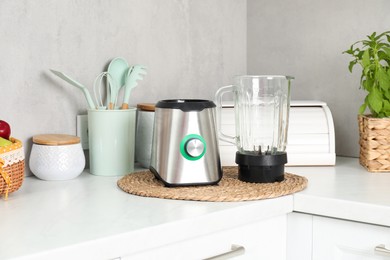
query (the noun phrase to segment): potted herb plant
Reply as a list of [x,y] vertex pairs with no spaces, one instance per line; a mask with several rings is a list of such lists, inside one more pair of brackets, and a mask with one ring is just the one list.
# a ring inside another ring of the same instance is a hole
[[[367,92],[367,94],[362,105],[360,106],[358,120],[359,120],[360,142],[360,163],[371,172],[377,172],[390,171],[390,30],[379,34],[374,32],[365,39],[352,44],[350,48],[343,52],[352,56],[351,60],[348,67],[351,73],[355,65],[360,64],[362,71],[360,81],[360,87]],[[371,114],[363,115],[368,107]]]

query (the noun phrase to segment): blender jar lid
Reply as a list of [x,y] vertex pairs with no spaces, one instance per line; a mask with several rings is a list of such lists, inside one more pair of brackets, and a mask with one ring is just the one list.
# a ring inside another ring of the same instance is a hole
[[156,105],[156,109],[157,108],[179,109],[185,112],[190,111],[202,111],[203,109],[216,107],[216,106],[213,101],[208,100],[196,99],[173,99],[169,100],[163,100],[159,101]]

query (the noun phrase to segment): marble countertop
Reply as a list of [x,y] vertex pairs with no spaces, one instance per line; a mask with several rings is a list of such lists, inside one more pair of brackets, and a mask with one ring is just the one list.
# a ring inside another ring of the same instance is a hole
[[99,241],[104,244],[107,238],[118,243],[124,243],[123,239],[126,235],[126,243],[140,246],[144,243],[142,238],[172,230],[178,240],[186,237],[189,232],[193,235],[201,235],[205,232],[214,232],[294,211],[364,222],[380,225],[390,226],[390,173],[371,174],[360,166],[357,159],[337,157],[337,167],[288,167],[286,171],[307,177],[309,181],[307,189],[299,193],[274,199],[248,202],[203,202],[168,200],[133,196],[122,191],[116,184],[119,177],[106,177],[94,176],[86,172],[74,180],[64,181],[42,181],[34,177],[27,177],[20,190],[10,195],[8,200],[0,202],[0,234],[4,238],[0,244],[0,259],[7,259],[81,244]]

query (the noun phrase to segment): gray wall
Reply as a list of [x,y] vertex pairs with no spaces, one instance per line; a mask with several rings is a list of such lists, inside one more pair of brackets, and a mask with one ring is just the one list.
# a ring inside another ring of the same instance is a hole
[[125,57],[130,64],[145,64],[148,68],[148,75],[133,92],[130,103],[151,102],[167,98],[201,98],[212,99],[218,87],[230,83],[233,75],[246,73],[246,27],[247,23],[246,0],[201,0],[108,0],[104,1],[84,0],[57,1],[53,0],[1,0],[0,5],[0,95],[1,99],[0,118],[9,122],[13,131],[12,135],[21,139],[26,144],[27,157],[31,146],[31,137],[36,134],[53,133],[75,134],[76,114],[86,114],[86,103],[80,91],[52,75],[48,70],[52,68],[62,71],[86,85],[91,91],[95,77],[106,68],[110,60],[117,56]]
[[296,77],[292,95],[293,99],[319,99],[327,102],[333,113],[336,129],[337,151],[339,155],[358,156],[358,137],[356,115],[364,94],[358,87],[359,73],[349,74],[347,68],[349,57],[340,53],[352,43],[373,31],[385,31],[390,23],[390,0],[317,0],[272,1],[258,0],[163,0],[108,0],[104,1],[88,0],[53,1],[47,0],[2,0],[0,4],[0,95],[1,101],[0,118],[11,123],[14,136],[25,142],[27,157],[31,146],[31,137],[36,134],[51,133],[75,134],[75,116],[86,112],[86,104],[81,92],[51,75],[47,69],[52,68],[65,72],[86,85],[92,92],[93,78],[106,69],[110,60],[118,55],[126,58],[130,64],[143,64],[149,67],[147,77],[133,92],[131,103],[152,102],[166,98],[213,98],[214,93],[219,86],[231,83],[232,76],[239,74],[288,74]]
[[336,134],[336,151],[338,155],[357,156],[359,151],[358,140],[357,114],[360,105],[365,97],[365,93],[359,89],[360,69],[356,68],[352,75],[348,71],[349,57],[341,53],[353,43],[361,39],[375,31],[379,32],[390,30],[390,1],[386,0],[316,0],[296,0],[292,1],[278,0],[269,1],[263,0],[247,0],[248,16],[248,74],[284,74],[296,76],[292,93],[292,99],[311,99],[322,100],[328,103],[334,118]]

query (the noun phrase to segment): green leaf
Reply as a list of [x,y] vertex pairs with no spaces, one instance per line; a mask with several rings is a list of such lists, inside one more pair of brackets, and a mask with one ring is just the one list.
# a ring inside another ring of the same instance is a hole
[[385,53],[389,59],[390,57],[390,47],[384,47],[382,48]]
[[374,40],[376,35],[376,32],[373,32],[370,36],[366,36],[371,40]]
[[364,81],[365,77],[363,73],[362,74],[360,78],[360,83],[359,88],[362,88],[362,86],[364,90],[365,88],[365,82]]
[[387,100],[383,100],[383,110],[387,113],[389,113],[390,111],[390,102]]
[[386,60],[390,58],[387,54],[386,52],[382,51],[378,51],[378,55],[379,61],[383,60],[387,61]]
[[369,67],[371,66],[368,66],[363,69],[363,73],[364,75],[368,75],[369,72],[371,68]]
[[352,73],[352,71],[353,67],[357,64],[357,60],[354,60],[350,62],[348,68],[351,73]]
[[348,54],[353,55],[354,53],[354,49],[353,51],[352,46],[350,50],[349,48],[348,50],[342,52],[342,54]]
[[370,58],[369,49],[366,49],[363,54],[362,59],[362,61],[363,67],[368,67],[370,64]]
[[365,103],[361,105],[359,109],[359,114],[364,114],[365,111],[367,107],[367,104]]
[[375,66],[375,64],[370,64],[370,65],[365,67],[363,71],[363,74],[368,78],[372,78],[374,74]]
[[372,91],[368,94],[367,99],[368,105],[372,111],[376,112],[374,113],[379,113],[381,110],[383,106],[383,102],[381,94],[377,89],[376,87],[373,87]]
[[362,82],[362,84],[363,88],[369,92],[371,92],[374,86],[374,82],[376,82],[371,78],[365,78]]
[[381,38],[385,35],[388,35],[390,32],[390,31],[386,31],[378,35],[379,38]]
[[361,60],[364,53],[364,51],[358,50],[358,54],[357,52],[356,57],[360,60]]
[[385,70],[381,67],[378,68],[378,73],[377,75],[380,88],[386,91],[389,90],[390,86],[390,79],[388,75]]
[[389,100],[390,100],[390,91],[384,91],[384,93],[383,93],[386,99]]
[[388,100],[384,100],[383,103],[382,117],[389,117],[390,115],[390,102]]

